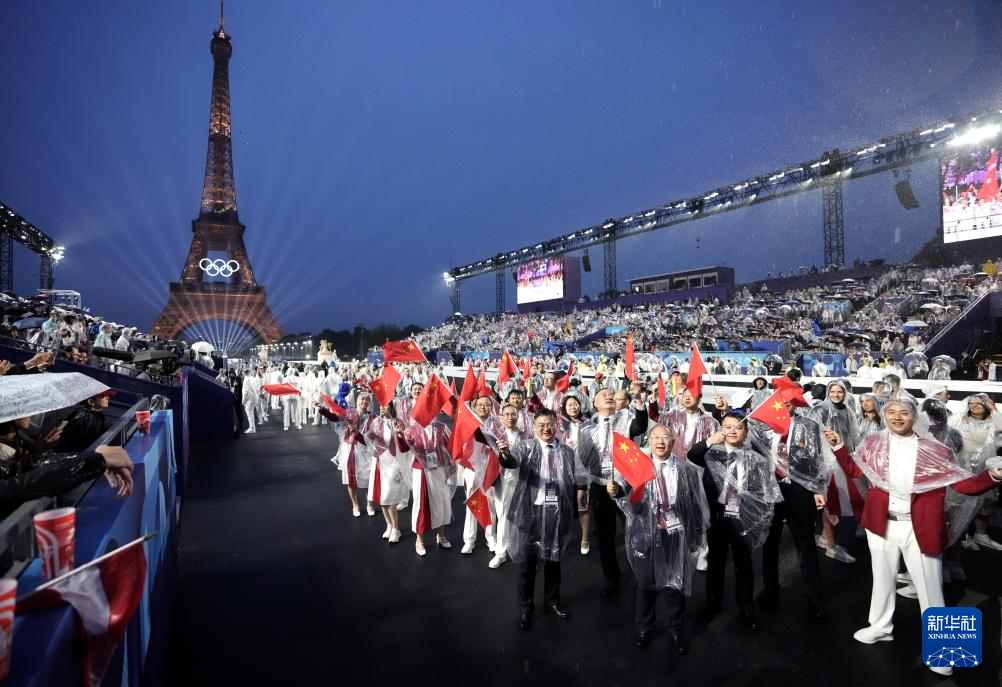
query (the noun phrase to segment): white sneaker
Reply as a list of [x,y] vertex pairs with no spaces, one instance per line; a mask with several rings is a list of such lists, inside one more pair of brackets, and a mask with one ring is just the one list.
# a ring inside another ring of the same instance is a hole
[[441,548],[446,550],[451,549],[451,544],[447,538],[443,536],[437,535],[436,538],[436,544]]
[[392,529],[390,534],[388,538],[389,543],[392,544],[398,543],[400,541],[401,533],[399,529]]
[[931,671],[940,675],[949,676],[953,675],[953,671],[952,667],[938,667],[928,666]]
[[825,555],[830,558],[832,558],[839,562],[851,564],[856,562],[856,559],[850,554],[840,545],[836,545],[835,549],[826,549]]
[[979,551],[981,547],[978,545],[972,537],[965,535],[960,543],[963,549],[973,551]]
[[995,550],[1002,551],[1002,544],[990,538],[990,536],[986,533],[976,533],[973,538],[974,542],[981,547]]
[[696,570],[699,571],[704,572],[708,570],[708,562],[706,557],[700,556],[697,560],[696,566]]
[[284,426],[284,431],[288,431],[289,430],[289,426]]
[[893,641],[893,635],[875,628],[868,626],[857,631],[853,636],[855,640],[865,644],[873,644],[882,641]]
[[500,567],[507,559],[506,555],[500,553],[491,558],[489,564],[489,568],[496,569]]
[[373,516],[377,513],[376,512],[371,506],[367,506],[367,507],[366,511],[368,516]]
[[495,540],[489,539],[487,542],[487,547],[490,552],[494,553],[496,549],[496,544]]
[[461,550],[461,554],[468,555],[473,552],[475,547],[475,543],[471,542],[466,542],[463,546]]
[[900,584],[911,584],[911,577],[909,572],[905,572],[903,573],[898,573],[896,576],[896,582]]
[[359,509],[357,508],[353,508],[352,513],[353,517],[360,517],[361,514]]
[[821,535],[815,535],[815,542],[817,547],[824,550],[828,550],[829,548],[827,542],[823,539]]
[[388,523],[387,526],[382,535],[383,540],[389,539],[389,537],[392,531],[392,529]]
[[418,556],[425,556],[427,552],[422,540],[418,538],[415,543],[415,550]]
[[590,551],[590,542],[582,542],[580,549],[582,555],[588,555]]
[[917,599],[918,597],[917,590],[914,584],[910,583],[898,589],[897,589],[896,593],[900,596],[911,599]]
[[253,428],[249,428],[244,432],[245,434],[256,433],[256,430]]

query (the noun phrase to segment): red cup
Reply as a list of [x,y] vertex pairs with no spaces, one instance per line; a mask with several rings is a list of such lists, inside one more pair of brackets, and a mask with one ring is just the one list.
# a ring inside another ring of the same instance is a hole
[[138,425],[138,429],[141,435],[148,435],[151,427],[151,411],[137,411],[135,415]]
[[36,540],[42,565],[43,578],[48,581],[74,569],[75,508],[60,508],[39,513],[34,516]]
[[1,579],[0,584],[0,680],[5,679],[9,673],[16,599],[17,579]]

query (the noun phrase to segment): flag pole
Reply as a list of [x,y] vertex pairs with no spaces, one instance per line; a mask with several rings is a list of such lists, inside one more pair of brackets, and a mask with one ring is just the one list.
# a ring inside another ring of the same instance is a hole
[[158,530],[147,534],[97,558],[76,568],[37,587],[32,594],[51,588],[69,577],[89,568],[93,567],[126,549],[149,540],[158,535]]

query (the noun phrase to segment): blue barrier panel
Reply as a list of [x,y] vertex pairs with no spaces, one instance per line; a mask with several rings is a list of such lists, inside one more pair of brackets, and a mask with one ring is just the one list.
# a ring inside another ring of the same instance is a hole
[[[119,499],[103,479],[98,479],[77,506],[75,556],[77,563],[85,563],[151,531],[159,531],[158,536],[144,544],[148,568],[143,597],[124,639],[109,667],[105,683],[127,685],[167,683],[164,670],[146,670],[150,665],[165,666],[177,563],[177,522],[175,470],[175,451],[172,411],[153,412],[149,436],[134,434],[125,446],[136,466],[134,493],[125,499]],[[80,684],[75,642],[76,632],[75,611],[66,606],[45,611],[25,614],[15,618],[11,670],[5,685],[47,686]],[[36,558],[19,578],[18,597],[26,595],[42,582],[40,561]]]

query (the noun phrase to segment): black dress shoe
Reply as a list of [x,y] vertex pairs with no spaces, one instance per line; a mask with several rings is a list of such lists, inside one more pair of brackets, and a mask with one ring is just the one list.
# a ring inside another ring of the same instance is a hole
[[753,631],[758,630],[758,620],[756,614],[752,608],[739,609],[739,620],[744,626]]
[[544,613],[551,613],[561,620],[565,620],[569,619],[570,615],[569,613],[563,610],[555,603],[551,603],[544,606]]
[[761,607],[770,609],[775,608],[779,605],[779,589],[763,588],[756,597],[756,601]]
[[640,630],[636,636],[634,644],[639,649],[644,649],[649,645],[652,639],[653,632],[650,630]]
[[528,630],[532,624],[532,611],[523,611],[520,615],[518,624],[519,630],[524,631]]
[[669,634],[670,634],[675,645],[676,651],[680,654],[688,654],[689,646],[687,638],[684,632],[680,630],[670,630]]

